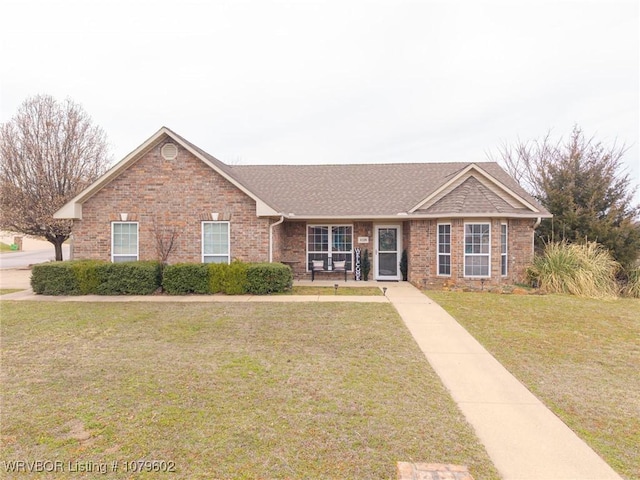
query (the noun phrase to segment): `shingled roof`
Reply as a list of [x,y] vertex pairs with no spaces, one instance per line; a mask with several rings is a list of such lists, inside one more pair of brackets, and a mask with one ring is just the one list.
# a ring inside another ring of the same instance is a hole
[[454,162],[327,165],[227,165],[166,127],[162,127],[159,131],[54,214],[55,218],[82,218],[82,203],[119,175],[155,145],[171,138],[188,150],[256,201],[256,215],[261,216],[283,215],[292,218],[372,218],[471,216],[548,217],[552,216],[495,162],[469,163]]
[[[285,216],[310,217],[370,217],[393,216],[408,214],[415,206],[452,180],[472,164],[455,162],[438,163],[355,164],[343,165],[273,165],[231,166],[227,172]],[[508,216],[537,215],[548,216],[548,212],[529,195],[495,162],[485,162],[477,164],[481,170],[495,180],[497,189],[503,186],[535,208],[537,212],[522,205],[517,209],[475,178],[472,173],[463,183],[429,208],[417,210],[412,215],[481,213],[492,214],[502,213]]]

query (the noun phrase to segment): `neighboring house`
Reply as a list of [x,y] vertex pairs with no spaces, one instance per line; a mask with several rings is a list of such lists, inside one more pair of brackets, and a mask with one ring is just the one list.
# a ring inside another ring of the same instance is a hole
[[[408,280],[420,287],[444,282],[501,284],[521,281],[533,255],[534,230],[542,218],[552,216],[495,163],[435,163],[247,166],[228,166],[164,127],[58,211],[54,217],[73,219],[73,258],[119,261],[158,259],[157,243],[174,233],[175,244],[167,262],[281,261],[291,265],[297,278],[310,278],[311,260],[322,260],[327,269],[336,261],[346,261],[347,270],[354,272],[356,249],[370,251],[372,270],[369,278],[380,280],[402,280],[398,265],[404,248],[408,255]],[[323,278],[339,278],[338,274],[323,274]]]

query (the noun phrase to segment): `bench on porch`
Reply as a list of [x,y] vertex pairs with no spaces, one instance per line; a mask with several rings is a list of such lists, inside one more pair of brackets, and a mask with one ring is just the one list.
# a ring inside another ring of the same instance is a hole
[[314,281],[316,273],[340,273],[344,272],[344,277],[345,283],[347,280],[347,274],[346,261],[333,261],[333,268],[330,270],[325,268],[324,261],[322,260],[312,260],[311,273],[312,281]]

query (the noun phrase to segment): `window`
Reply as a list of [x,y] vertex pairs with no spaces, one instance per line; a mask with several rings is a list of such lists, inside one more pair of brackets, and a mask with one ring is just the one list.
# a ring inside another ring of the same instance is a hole
[[138,261],[138,222],[112,222],[112,262]]
[[488,224],[465,224],[465,254],[464,259],[465,263],[464,272],[467,277],[490,277],[490,225]]
[[451,275],[451,224],[438,224],[438,252],[437,257],[438,271],[438,275],[449,276]]
[[353,226],[309,225],[307,232],[307,269],[311,271],[311,265],[313,260],[323,260],[325,268],[331,266],[333,261],[346,261],[345,265],[348,272],[352,270]]
[[507,256],[508,250],[508,228],[507,224],[501,224],[501,276],[507,276],[508,272],[508,254]]
[[230,263],[230,230],[229,222],[223,221],[208,221],[202,223],[202,263]]

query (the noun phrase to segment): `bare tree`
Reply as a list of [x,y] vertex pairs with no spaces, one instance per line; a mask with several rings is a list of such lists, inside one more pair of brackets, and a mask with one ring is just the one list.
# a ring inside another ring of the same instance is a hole
[[53,213],[106,171],[110,161],[106,136],[101,128],[93,125],[90,117],[79,105],[68,99],[61,103],[47,95],[39,95],[27,99],[19,108],[17,114],[9,121],[0,125],[0,228],[29,235],[43,237],[55,246],[56,260],[62,260],[62,243],[70,237],[72,221],[53,219]]
[[153,224],[153,231],[156,242],[156,252],[158,260],[164,265],[165,265],[170,255],[173,251],[175,249],[177,240],[180,234],[180,230],[176,227],[167,225],[161,226],[158,225],[158,220],[154,217]]

